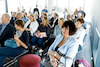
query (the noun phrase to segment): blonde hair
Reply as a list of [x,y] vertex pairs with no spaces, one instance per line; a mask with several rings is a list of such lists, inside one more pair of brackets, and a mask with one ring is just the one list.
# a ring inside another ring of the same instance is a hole
[[[46,20],[46,27],[48,27],[49,23],[48,19],[47,18],[47,17],[42,18]],[[42,25],[44,26],[43,22]]]
[[33,22],[36,21],[35,16],[32,14],[29,15],[33,17]]
[[64,18],[60,18],[60,20],[64,23],[65,22]]

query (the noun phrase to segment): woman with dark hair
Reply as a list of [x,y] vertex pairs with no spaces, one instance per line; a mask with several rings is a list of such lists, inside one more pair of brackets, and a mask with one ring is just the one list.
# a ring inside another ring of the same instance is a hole
[[76,32],[76,28],[73,22],[71,21],[67,21],[65,22],[64,23],[62,29],[62,34],[58,35],[58,36],[55,40],[53,44],[51,45],[49,49],[48,54],[50,58],[50,63],[52,63],[48,65],[45,67],[49,66],[47,67],[53,67],[51,66],[55,67],[58,66],[63,67],[61,66],[71,67],[72,63],[74,58],[77,53],[79,44],[77,43],[79,42],[75,41],[74,37],[71,36]]
[[29,36],[28,32],[24,30],[24,21],[22,20],[16,20],[15,23],[15,27],[17,31],[16,32],[16,36],[15,34],[14,38],[10,38],[14,41],[15,41],[16,44],[20,46],[17,46],[17,48],[5,47],[0,47],[0,67],[3,67],[3,60],[7,57],[14,57],[20,54],[26,49],[28,49],[29,43]]

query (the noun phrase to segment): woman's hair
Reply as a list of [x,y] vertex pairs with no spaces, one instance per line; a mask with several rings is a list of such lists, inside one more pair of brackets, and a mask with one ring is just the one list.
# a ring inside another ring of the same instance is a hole
[[34,15],[32,14],[29,15],[33,17],[33,22],[36,20]]
[[58,14],[57,13],[53,13],[56,14],[54,15],[58,17]]
[[19,26],[23,28],[24,28],[25,22],[23,20],[19,19],[17,21],[16,19],[14,23]]
[[62,27],[62,28],[65,27],[65,28],[69,27],[69,35],[71,35],[75,34],[76,30],[77,30],[73,21],[65,21]]
[[78,18],[77,21],[78,21],[82,24],[83,23],[84,25],[84,20],[80,18]]
[[60,20],[64,23],[65,22],[64,18],[60,18]]
[[[49,23],[47,17],[42,18],[45,20],[46,20],[46,27],[48,27]],[[43,23],[42,21],[42,25],[44,26]]]

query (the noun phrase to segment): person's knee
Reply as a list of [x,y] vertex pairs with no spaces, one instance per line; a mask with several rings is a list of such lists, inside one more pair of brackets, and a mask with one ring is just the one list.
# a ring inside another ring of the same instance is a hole
[[32,44],[36,44],[35,43],[37,39],[35,36],[34,36],[31,41]]
[[38,42],[38,46],[42,46],[43,42],[43,39],[39,39]]

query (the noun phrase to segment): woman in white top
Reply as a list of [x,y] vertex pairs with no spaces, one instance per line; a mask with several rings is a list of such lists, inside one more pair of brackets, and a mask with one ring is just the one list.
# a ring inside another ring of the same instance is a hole
[[79,43],[82,47],[83,43],[83,41],[85,34],[85,29],[83,28],[84,20],[80,18],[79,17],[76,21],[76,25],[77,29],[76,33],[74,34],[74,38],[75,37],[78,42],[79,40]]
[[32,14],[31,13],[29,18],[31,19],[28,21],[27,21],[24,27],[26,31],[27,30],[32,38],[33,34],[37,31],[39,25],[37,21],[35,19],[34,15]]

